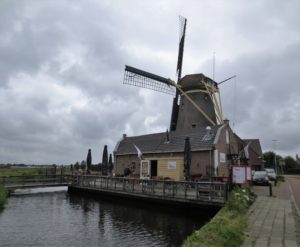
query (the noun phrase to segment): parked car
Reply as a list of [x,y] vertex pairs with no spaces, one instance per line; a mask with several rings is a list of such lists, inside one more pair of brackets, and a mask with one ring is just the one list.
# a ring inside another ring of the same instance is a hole
[[269,180],[275,181],[277,178],[277,176],[275,170],[272,168],[268,168],[264,170],[267,172],[267,173]]
[[269,180],[268,175],[266,171],[255,171],[253,175],[253,179],[252,180],[253,184],[267,185],[269,184]]

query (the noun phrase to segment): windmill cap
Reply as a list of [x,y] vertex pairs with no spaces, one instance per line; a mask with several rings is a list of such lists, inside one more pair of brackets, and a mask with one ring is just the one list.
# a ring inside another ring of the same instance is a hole
[[205,76],[205,75],[201,73],[199,74],[194,74],[186,75],[179,81],[179,85],[180,83],[182,89],[185,90],[201,89],[205,88],[205,87],[203,83],[204,82],[211,84],[215,87],[217,87],[217,83],[210,78]]

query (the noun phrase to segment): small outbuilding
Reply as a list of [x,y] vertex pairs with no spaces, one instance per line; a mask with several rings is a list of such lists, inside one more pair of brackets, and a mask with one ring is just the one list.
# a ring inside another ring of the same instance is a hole
[[[189,138],[191,149],[191,160],[189,170],[190,178],[193,180],[209,179],[214,178],[227,179],[230,175],[230,170],[231,166],[240,162],[236,157],[245,157],[244,150],[247,144],[238,137],[232,130],[229,125],[229,121],[225,121],[222,125],[211,126],[185,130],[166,132],[137,136],[128,137],[124,134],[122,139],[118,142],[114,150],[115,164],[114,172],[116,176],[123,176],[126,171],[130,170],[131,176],[137,178],[166,179],[170,179],[178,181],[185,180],[184,173],[184,149],[186,136]],[[251,152],[251,158],[255,158]],[[249,164],[252,162],[248,159]]]

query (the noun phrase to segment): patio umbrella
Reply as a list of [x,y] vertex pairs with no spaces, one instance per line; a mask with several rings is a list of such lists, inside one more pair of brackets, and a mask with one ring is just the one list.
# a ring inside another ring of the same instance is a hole
[[184,176],[186,181],[189,181],[190,179],[190,174],[191,158],[192,154],[191,151],[191,147],[189,139],[189,137],[187,137],[185,138],[184,153]]
[[113,169],[112,155],[111,153],[109,156],[108,166],[109,172],[110,173],[111,173]]
[[108,158],[107,145],[104,146],[104,147],[102,159],[102,175],[106,175],[105,176],[107,175],[108,165]]

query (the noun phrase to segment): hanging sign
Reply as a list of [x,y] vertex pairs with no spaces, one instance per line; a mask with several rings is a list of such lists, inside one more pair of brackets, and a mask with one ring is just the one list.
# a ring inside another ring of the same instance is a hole
[[232,180],[233,184],[243,184],[247,182],[247,168],[244,166],[233,166],[232,169]]
[[150,165],[149,160],[141,160],[140,173],[140,177],[141,179],[150,178]]
[[176,161],[169,161],[168,164],[168,169],[176,169]]
[[252,171],[251,167],[246,167],[246,179],[247,181],[251,181],[252,179]]
[[220,163],[226,163],[226,154],[221,152],[220,153]]

